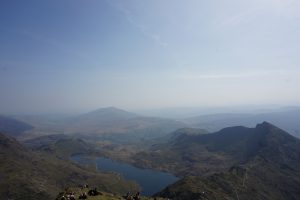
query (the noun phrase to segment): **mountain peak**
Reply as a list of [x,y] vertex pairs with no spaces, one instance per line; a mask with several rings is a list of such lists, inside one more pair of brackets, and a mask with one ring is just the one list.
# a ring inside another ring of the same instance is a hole
[[121,111],[126,112],[126,111],[119,108],[112,106],[108,106],[110,107],[106,107],[100,108],[94,111],[104,111],[102,110],[111,111]]
[[261,123],[256,125],[256,128],[277,128],[277,127],[270,123],[266,121],[265,121]]
[[81,114],[80,118],[90,119],[97,120],[112,120],[125,119],[129,119],[134,118],[138,116],[137,114],[126,111],[115,107],[107,107],[103,108],[100,108],[98,109],[82,115]]
[[[294,138],[295,137],[291,135],[285,131],[272,124],[268,122],[264,121],[263,123],[257,125],[255,128],[258,132],[259,133],[266,136],[268,139],[272,138],[273,142],[274,142],[276,137],[276,142],[277,140],[279,144],[280,143],[284,141],[287,140],[293,140]],[[297,138],[294,139],[298,140]],[[280,141],[281,139],[281,142]]]
[[98,113],[102,113],[117,114],[125,114],[135,116],[137,116],[137,114],[133,113],[127,111],[116,107],[111,106],[109,107],[100,108],[91,112],[90,112],[86,114]]

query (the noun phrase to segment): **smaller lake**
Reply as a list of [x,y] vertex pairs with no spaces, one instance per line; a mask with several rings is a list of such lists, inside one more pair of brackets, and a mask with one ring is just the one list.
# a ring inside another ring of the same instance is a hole
[[169,185],[177,181],[179,179],[172,174],[154,170],[137,168],[129,164],[118,162],[107,158],[99,157],[95,159],[90,159],[84,155],[80,154],[81,155],[75,155],[70,158],[75,162],[84,165],[94,163],[97,165],[97,169],[104,171],[111,171],[119,173],[126,179],[135,181],[140,185],[142,189],[141,194],[143,195],[150,196],[160,191]]

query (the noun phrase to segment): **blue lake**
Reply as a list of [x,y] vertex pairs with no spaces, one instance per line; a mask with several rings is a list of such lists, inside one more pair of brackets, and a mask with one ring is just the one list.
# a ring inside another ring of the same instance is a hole
[[142,195],[150,196],[157,192],[161,191],[163,189],[167,186],[177,181],[179,179],[172,174],[154,170],[138,168],[128,164],[115,161],[107,158],[99,157],[95,159],[90,159],[84,155],[80,154],[81,155],[74,155],[70,159],[79,164],[85,165],[88,164],[96,164],[98,170],[105,171],[110,171],[120,173],[125,179],[132,180],[136,182],[141,186],[142,190]]

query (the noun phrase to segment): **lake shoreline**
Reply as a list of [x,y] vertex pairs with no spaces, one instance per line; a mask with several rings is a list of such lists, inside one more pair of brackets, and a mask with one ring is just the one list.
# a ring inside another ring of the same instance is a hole
[[95,165],[97,170],[101,171],[114,172],[119,174],[125,179],[133,181],[137,183],[142,187],[141,191],[142,195],[151,196],[160,191],[169,185],[180,179],[172,174],[167,172],[163,172],[155,169],[146,169],[137,167],[131,164],[122,162],[109,158],[102,156],[93,156],[86,154],[73,154],[69,159],[80,165],[84,165],[91,164]]

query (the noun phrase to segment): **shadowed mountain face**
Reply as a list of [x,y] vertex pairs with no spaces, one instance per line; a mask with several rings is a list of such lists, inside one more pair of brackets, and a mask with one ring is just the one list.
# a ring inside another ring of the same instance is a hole
[[97,173],[92,170],[88,171],[69,162],[61,160],[47,154],[35,153],[25,148],[14,139],[5,135],[0,133],[0,157],[1,161],[0,166],[0,199],[18,199],[22,200],[31,199],[54,199],[57,193],[67,186],[76,186],[80,184],[88,183],[103,190],[114,192],[124,193],[132,189],[136,188],[136,185],[125,181],[116,175],[107,173]]
[[[164,144],[154,145],[150,152],[141,152],[135,155],[136,164],[144,167],[149,166],[171,171],[179,175],[205,175],[221,171],[227,169],[236,164],[240,164],[245,163],[255,156],[259,153],[261,154],[265,147],[272,152],[274,152],[274,155],[267,155],[268,159],[273,158],[273,160],[280,159],[275,156],[285,153],[282,157],[287,157],[294,154],[291,152],[297,147],[293,143],[289,144],[289,141],[298,141],[297,139],[280,129],[266,122],[262,124],[258,125],[254,128],[238,127],[225,128],[216,133],[208,134],[181,134]],[[282,145],[286,143],[288,149],[281,149]]]
[[[153,146],[150,152],[140,152],[134,156],[135,163],[143,167],[152,167],[169,171],[181,176],[192,175],[204,175],[223,170],[231,166],[236,163],[236,160],[240,160],[243,155],[240,150],[240,148],[244,148],[244,140],[251,135],[252,130],[244,127],[232,127],[234,128],[221,130],[221,131],[214,134],[190,134],[191,129],[186,132],[182,132],[188,129],[183,129],[180,131],[175,131],[170,140],[162,144],[158,144]],[[236,150],[237,155],[231,151]],[[238,158],[234,159],[234,157],[240,157]],[[197,132],[195,130],[191,132]]]
[[33,128],[32,126],[28,124],[18,120],[11,118],[3,116],[0,116],[0,132],[4,132],[14,137],[19,136],[25,132],[25,131],[30,130]]
[[[248,128],[240,127],[227,128],[213,134],[188,137],[183,140],[181,139],[170,148],[177,146],[177,154],[183,155],[187,152],[182,148],[188,145],[195,146],[187,151],[196,150],[196,145],[209,153],[207,159],[212,155],[224,155],[226,159],[220,160],[219,164],[214,164],[224,169],[216,173],[207,173],[207,176],[189,176],[174,184],[168,187],[157,195],[174,199],[248,199],[291,199],[295,200],[300,198],[300,140],[292,136],[280,129],[268,123],[265,122],[252,129]],[[198,170],[184,162],[187,168],[184,174],[190,174],[189,170]],[[198,151],[200,159],[204,155]],[[194,161],[199,162],[196,154]],[[224,161],[227,167],[222,167]],[[209,171],[218,171],[213,169]],[[200,173],[191,173],[195,175]]]

